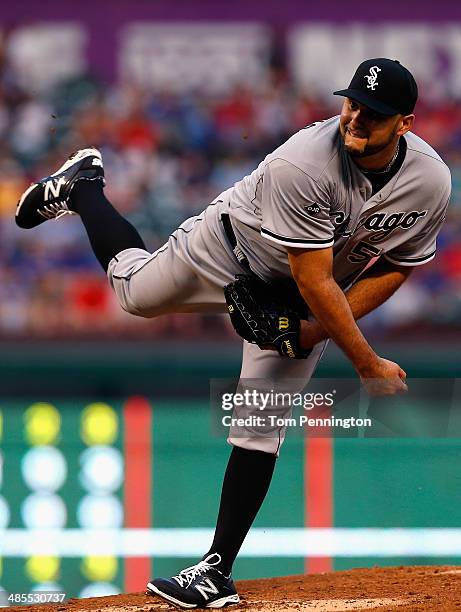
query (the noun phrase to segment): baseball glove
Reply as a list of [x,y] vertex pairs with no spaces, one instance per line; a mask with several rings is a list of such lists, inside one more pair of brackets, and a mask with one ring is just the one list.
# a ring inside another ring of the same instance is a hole
[[225,286],[224,292],[228,310],[233,325],[238,334],[250,343],[255,343],[262,349],[276,349],[281,356],[296,359],[303,359],[309,356],[313,349],[302,349],[300,343],[300,319],[308,319],[308,309],[298,290],[286,282],[267,283],[252,275],[237,275],[236,280]]

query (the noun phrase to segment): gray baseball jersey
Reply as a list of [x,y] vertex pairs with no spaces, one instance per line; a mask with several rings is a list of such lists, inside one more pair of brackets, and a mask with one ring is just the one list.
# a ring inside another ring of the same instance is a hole
[[[109,263],[108,276],[122,307],[129,312],[146,317],[175,312],[225,312],[223,286],[244,270],[234,255],[221,223],[222,212],[230,214],[238,243],[254,271],[264,278],[291,275],[286,247],[314,248],[334,246],[334,276],[342,288],[350,285],[372,258],[382,254],[400,265],[418,265],[434,258],[436,237],[444,218],[450,192],[450,172],[432,148],[414,134],[406,134],[407,151],[404,162],[397,174],[373,197],[371,183],[358,169],[343,148],[339,132],[339,118],[335,117],[300,131],[265,159],[254,172],[223,193],[199,215],[186,220],[170,237],[167,243],[153,254],[138,248],[123,250]],[[273,351],[262,351],[255,345],[244,342],[241,380],[290,381],[301,388],[311,377],[327,343],[323,341],[317,345],[307,360],[294,360],[283,358]],[[248,427],[231,427],[229,440],[232,444],[277,454],[285,434],[284,427],[277,428],[273,435],[263,436]]]
[[412,132],[405,135],[407,146],[405,159],[399,171],[379,192],[373,195],[371,182],[357,167],[345,150],[339,130],[339,117],[334,117],[301,130],[266,158],[253,173],[222,194],[219,198],[227,201],[239,246],[248,259],[254,271],[264,278],[290,275],[286,247],[313,248],[334,247],[334,277],[342,287],[348,286],[363,270],[372,258],[383,255],[392,262],[405,266],[416,266],[430,261],[435,255],[437,235],[444,220],[451,190],[450,171],[434,150]]

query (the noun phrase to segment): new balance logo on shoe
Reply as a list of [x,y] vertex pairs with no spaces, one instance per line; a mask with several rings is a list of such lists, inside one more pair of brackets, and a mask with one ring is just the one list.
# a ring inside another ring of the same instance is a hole
[[15,218],[17,226],[27,229],[35,227],[47,220],[57,219],[65,215],[78,214],[72,210],[71,195],[74,184],[81,180],[101,182],[104,187],[104,170],[100,152],[92,147],[78,151],[67,159],[63,165],[54,173],[29,186],[21,196],[17,206]]
[[50,180],[45,183],[44,194],[44,200],[47,201],[53,198],[59,198],[61,187],[66,184],[66,179],[62,177],[57,180],[53,179]]
[[219,592],[216,586],[212,582],[208,577],[200,583],[196,584],[195,587],[203,597],[206,602],[209,598],[208,594],[216,594]]

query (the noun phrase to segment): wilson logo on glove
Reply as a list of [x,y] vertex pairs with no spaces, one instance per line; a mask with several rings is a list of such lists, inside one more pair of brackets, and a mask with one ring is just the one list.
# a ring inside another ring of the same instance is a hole
[[294,353],[293,349],[289,340],[285,340],[283,344],[285,345],[286,351],[287,356],[291,358],[296,358],[295,351]]
[[285,330],[289,328],[289,319],[286,317],[279,317],[279,322],[278,329],[281,331]]

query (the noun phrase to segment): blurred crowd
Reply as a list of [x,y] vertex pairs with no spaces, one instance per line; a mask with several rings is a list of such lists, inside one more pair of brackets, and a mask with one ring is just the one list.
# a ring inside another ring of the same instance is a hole
[[[207,338],[233,336],[228,324],[215,316],[191,317],[175,315],[148,322],[121,312],[93,255],[80,222],[74,216],[47,223],[32,231],[19,230],[14,223],[14,210],[20,193],[33,181],[58,168],[72,151],[92,144],[103,151],[107,180],[107,195],[119,211],[135,224],[152,250],[160,246],[180,222],[201,210],[221,191],[253,170],[263,157],[293,133],[310,122],[337,114],[341,100],[334,98],[320,100],[298,93],[283,72],[274,70],[269,86],[255,91],[238,85],[223,97],[206,97],[199,92],[177,95],[167,91],[139,90],[127,84],[104,85],[87,76],[63,83],[43,95],[23,91],[5,57],[0,57],[0,230],[1,234],[0,299],[0,336],[9,338],[93,336],[175,337],[179,339],[201,335],[206,327]],[[424,96],[418,104],[415,132],[434,146],[453,170],[453,192],[450,216],[439,240],[439,253],[434,262],[420,268],[394,297],[363,324],[381,335],[409,330],[451,330],[461,323],[461,107],[452,99],[437,107],[425,103]]]

